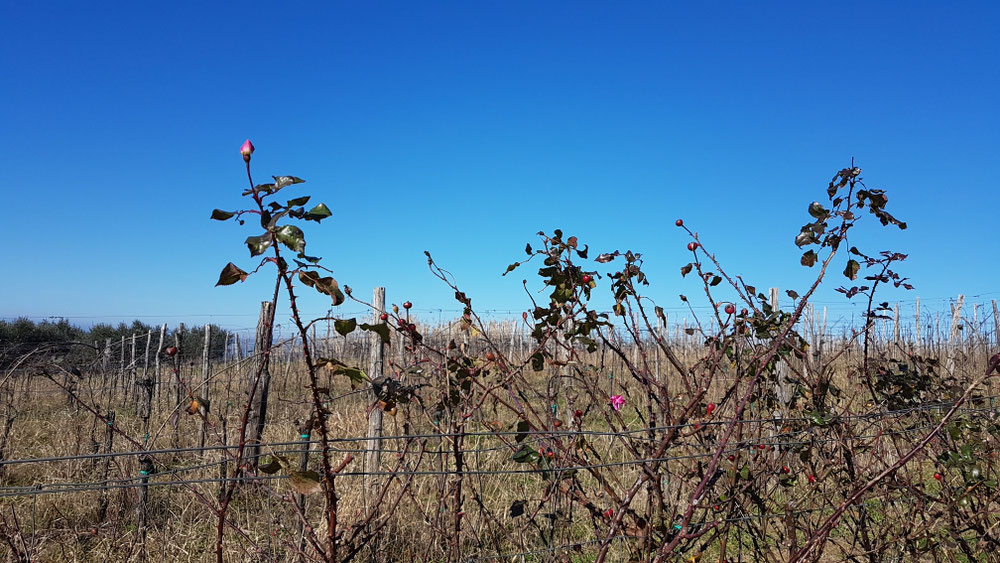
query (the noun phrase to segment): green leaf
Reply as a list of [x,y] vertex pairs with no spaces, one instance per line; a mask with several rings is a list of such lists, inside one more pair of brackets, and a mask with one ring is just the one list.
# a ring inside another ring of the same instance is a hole
[[332,213],[326,205],[321,203],[311,209],[304,217],[307,220],[314,220],[318,222],[332,215]]
[[304,234],[301,229],[293,225],[286,225],[279,228],[276,233],[277,240],[282,243],[290,249],[296,252],[303,253],[305,246]]
[[817,260],[817,255],[814,250],[810,250],[802,255],[800,262],[803,266],[810,267],[814,266]]
[[538,461],[539,457],[537,452],[529,446],[523,445],[512,457],[513,461],[521,463],[534,463]]
[[344,320],[335,320],[334,327],[337,333],[345,337],[349,334],[354,331],[357,326],[357,323],[355,318]]
[[312,494],[322,492],[322,486],[320,482],[320,478],[318,472],[311,471],[289,471],[289,480],[292,488],[301,494]]
[[292,199],[287,201],[286,207],[290,208],[293,207],[302,206],[306,204],[309,200],[311,196],[304,196]]
[[273,241],[270,233],[266,233],[259,236],[252,236],[247,238],[245,242],[250,251],[251,257],[257,256],[263,254],[271,245]]
[[526,421],[522,420],[517,423],[516,427],[517,433],[515,437],[515,442],[519,443],[528,438],[530,429],[530,424]]
[[843,273],[847,277],[851,280],[856,280],[860,268],[860,264],[855,260],[851,259],[848,262]]
[[273,191],[279,190],[287,186],[304,182],[304,180],[294,176],[271,176],[275,181]]
[[363,371],[358,368],[351,367],[338,360],[330,358],[318,358],[315,362],[316,366],[324,366],[334,375],[345,375],[355,384],[361,384],[368,380],[367,376]]
[[288,465],[288,459],[282,456],[270,456],[267,464],[258,466],[258,470],[266,474],[274,474],[283,467]]
[[231,285],[237,282],[242,282],[248,277],[248,273],[244,271],[230,262],[225,266],[220,274],[219,279],[216,286],[221,286]]
[[212,213],[210,218],[214,220],[224,221],[227,220],[236,214],[233,212],[229,212],[217,209],[214,209]]
[[390,330],[387,324],[383,323],[374,324],[362,323],[359,328],[366,331],[373,332],[379,335],[383,344],[388,344],[390,341]]

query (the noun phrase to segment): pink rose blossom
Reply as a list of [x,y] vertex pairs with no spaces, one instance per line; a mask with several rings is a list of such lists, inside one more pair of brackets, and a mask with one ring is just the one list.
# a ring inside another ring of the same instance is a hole
[[245,161],[249,161],[251,155],[255,149],[253,145],[249,139],[247,139],[240,148],[240,152],[243,157]]
[[625,399],[620,395],[615,395],[610,397],[610,402],[615,411],[619,410],[623,407],[625,403]]

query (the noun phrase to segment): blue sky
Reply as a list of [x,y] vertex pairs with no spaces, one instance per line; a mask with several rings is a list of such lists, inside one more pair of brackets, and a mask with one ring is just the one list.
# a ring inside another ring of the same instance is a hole
[[[530,305],[519,282],[530,270],[499,277],[539,230],[563,229],[598,251],[633,249],[645,255],[652,299],[682,316],[678,294],[699,295],[700,289],[677,270],[691,258],[674,220],[682,216],[730,271],[761,287],[804,289],[814,271],[801,268],[793,238],[833,173],[855,157],[869,186],[888,189],[891,211],[910,224],[904,233],[861,228],[851,242],[873,252],[890,248],[911,254],[899,269],[917,286],[913,292],[887,292],[884,298],[941,307],[960,292],[986,303],[999,296],[995,213],[1000,172],[999,11],[995,3],[706,2],[702,3],[469,2],[291,3],[17,3],[0,8],[0,153],[8,244],[0,287],[0,318],[65,316],[79,323],[124,320],[214,322],[235,328],[252,326],[258,304],[272,288],[263,276],[231,288],[212,287],[226,261],[253,268],[242,242],[253,230],[208,220],[212,208],[239,208],[245,177],[237,147],[248,137],[258,147],[252,165],[258,183],[272,174],[293,174],[308,180],[299,190],[327,203],[335,215],[320,227],[307,227],[308,247],[363,297],[376,285],[387,285],[390,302],[408,300],[433,320],[458,307],[448,290],[427,272],[424,249],[452,272],[480,310],[519,311]],[[835,274],[816,298],[841,317],[857,310],[832,291],[846,281]],[[328,305],[319,296],[304,301],[308,312],[322,314]]]

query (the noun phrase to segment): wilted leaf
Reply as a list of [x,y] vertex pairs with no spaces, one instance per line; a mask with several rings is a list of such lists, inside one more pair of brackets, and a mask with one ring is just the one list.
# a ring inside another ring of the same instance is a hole
[[511,518],[514,518],[524,514],[525,510],[525,502],[521,500],[517,500],[512,503],[509,509],[509,514]]
[[289,471],[289,478],[291,486],[300,494],[314,494],[322,491],[319,474],[312,470],[308,471]]
[[345,297],[339,288],[339,286],[335,279],[331,277],[321,277],[316,271],[304,271],[299,273],[299,279],[306,285],[314,288],[320,292],[331,296],[334,306],[338,306],[344,302]]
[[860,264],[855,260],[851,259],[848,262],[843,273],[847,277],[851,280],[856,280],[860,268]]
[[237,282],[242,282],[248,277],[248,273],[244,271],[230,262],[224,268],[220,274],[219,279],[216,286],[221,286],[231,285]]
[[817,242],[817,239],[813,231],[807,228],[803,228],[799,234],[795,237],[795,243],[798,247],[802,247]]
[[817,260],[817,256],[814,250],[810,250],[803,254],[801,258],[800,263],[804,266],[810,267],[814,266]]
[[820,219],[824,218],[829,216],[829,211],[824,208],[824,206],[819,203],[814,201],[809,206],[808,210],[809,214],[815,218]]
[[683,277],[690,273],[693,269],[693,265],[691,262],[680,268],[682,276]]
[[334,327],[337,333],[345,337],[349,334],[354,331],[357,326],[357,322],[355,318],[343,320],[339,319],[335,320]]
[[611,261],[618,255],[617,251],[616,253],[605,253],[601,254],[595,258],[595,262],[602,263],[606,263]]
[[514,262],[508,266],[506,270],[502,275],[504,276],[508,273],[515,270],[520,264],[520,262]]
[[232,212],[223,211],[218,209],[214,209],[211,215],[211,219],[216,220],[223,221],[227,220],[236,214]]
[[713,276],[713,277],[709,283],[710,286],[716,286],[721,282],[723,278],[720,278],[722,277],[715,275],[717,276]]

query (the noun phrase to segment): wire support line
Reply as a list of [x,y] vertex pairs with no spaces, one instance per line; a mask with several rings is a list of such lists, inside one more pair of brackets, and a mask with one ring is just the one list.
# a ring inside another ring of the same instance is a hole
[[[646,436],[633,437],[633,434],[655,431],[740,424],[764,423],[783,424],[789,422],[814,422],[812,418],[795,417],[791,418],[777,418],[711,421],[637,429],[618,432],[579,430],[531,430],[532,441],[543,441],[547,439],[586,437],[601,437],[624,438],[646,441],[657,441]],[[240,449],[238,444],[194,447],[136,450],[38,458],[9,459],[0,461],[0,466],[85,460],[144,455],[155,456],[176,453],[198,453],[212,451]],[[432,433],[382,436],[376,439],[381,442],[464,437],[492,437],[523,436],[526,432],[512,431]],[[832,424],[838,420],[878,420],[921,411],[950,408],[954,403],[929,404],[893,411],[843,416],[824,422],[824,426]],[[772,437],[741,442],[737,450],[753,446],[797,446],[816,442],[788,441],[774,440]],[[300,448],[308,443],[310,447],[323,444],[319,439],[261,443],[245,445],[268,448],[296,446]],[[959,414],[992,413],[1000,412],[1000,407],[959,408]],[[351,443],[371,440],[369,436],[329,438],[328,443]],[[463,449],[461,453],[470,454],[505,450],[511,448],[505,445],[494,448]],[[329,451],[339,453],[363,453],[370,450],[362,448],[330,448]],[[676,447],[713,447],[709,445],[679,443]],[[382,449],[388,453],[406,453],[412,450]],[[279,453],[305,453],[305,449],[291,449]],[[797,432],[817,430],[823,426],[811,426]],[[432,451],[427,453],[455,453],[450,449],[446,451]],[[991,400],[996,397],[983,397],[971,401]],[[912,431],[930,426],[923,426],[907,430]],[[860,440],[868,438],[860,436],[853,439]],[[796,433],[782,433],[788,437]]]

